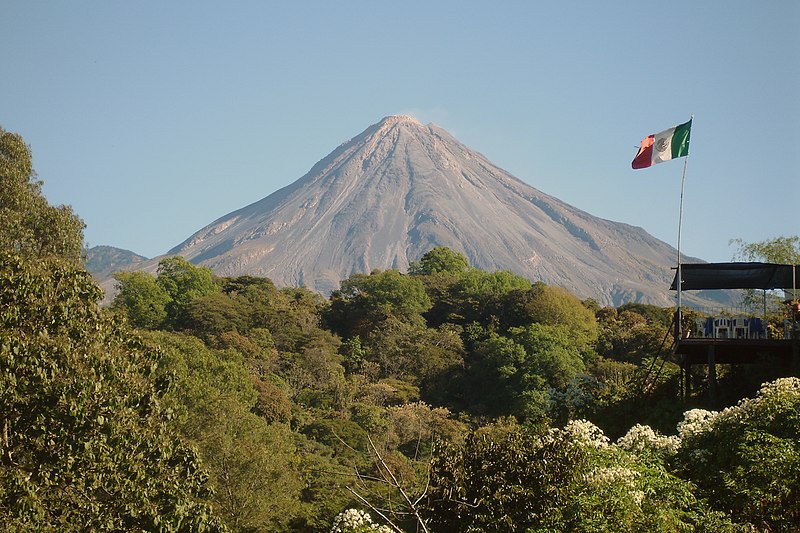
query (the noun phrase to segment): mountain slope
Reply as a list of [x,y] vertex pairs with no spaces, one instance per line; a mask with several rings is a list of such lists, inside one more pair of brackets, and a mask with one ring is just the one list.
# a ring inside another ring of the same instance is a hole
[[604,305],[638,301],[671,306],[668,288],[677,251],[637,227],[597,218],[533,188],[498,167],[433,124],[424,125],[409,116],[389,116],[337,148],[299,180],[261,200],[214,221],[169,252],[210,267],[220,275],[250,274],[270,277],[279,285],[302,285],[327,293],[352,273],[391,268],[405,270],[409,263],[436,246],[447,246],[466,255],[472,265],[487,270],[507,269],[532,279],[560,285],[582,297],[593,297]]
[[110,246],[101,245],[86,249],[84,263],[87,270],[99,279],[104,279],[109,277],[113,273],[120,270],[131,270],[149,260],[147,258],[130,251]]

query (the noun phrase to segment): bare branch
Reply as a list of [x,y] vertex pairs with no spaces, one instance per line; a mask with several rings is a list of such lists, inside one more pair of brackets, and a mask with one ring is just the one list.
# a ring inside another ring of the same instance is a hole
[[411,499],[402,487],[396,477],[380,454],[370,436],[367,435],[368,442],[371,448],[372,454],[373,452],[390,477],[395,488],[397,488],[399,492],[411,510],[422,530],[426,533],[428,533],[428,529],[423,518],[421,516],[416,505]]
[[402,529],[392,522],[380,509],[376,507],[370,502],[350,487],[346,488],[360,501],[365,505],[369,507],[372,511],[379,515],[389,526],[399,533],[404,533]]

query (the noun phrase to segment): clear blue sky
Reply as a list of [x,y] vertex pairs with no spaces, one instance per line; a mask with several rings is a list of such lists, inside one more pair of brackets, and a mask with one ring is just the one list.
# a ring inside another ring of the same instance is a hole
[[70,203],[85,222],[88,245],[110,244],[151,257],[159,255],[222,215],[260,199],[301,177],[319,159],[384,116],[403,113],[437,124],[525,182],[594,215],[638,226],[676,246],[682,159],[633,172],[629,165],[642,138],[695,116],[685,192],[682,252],[711,261],[728,261],[735,251],[727,242],[737,236],[751,242],[800,232],[800,1],[674,1],[667,4],[632,2],[319,1],[315,2],[96,1],[68,2],[6,0],[0,12],[0,127],[20,133],[32,147],[35,166],[51,204]]

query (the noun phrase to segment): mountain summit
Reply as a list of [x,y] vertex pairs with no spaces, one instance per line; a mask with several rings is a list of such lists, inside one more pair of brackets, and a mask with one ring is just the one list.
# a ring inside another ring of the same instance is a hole
[[531,279],[562,286],[579,296],[596,298],[602,305],[637,301],[671,306],[668,290],[676,255],[675,249],[637,227],[594,217],[530,186],[495,165],[434,124],[425,125],[410,116],[389,116],[337,148],[297,181],[263,199],[214,221],[168,252],[210,267],[220,275],[250,274],[269,277],[279,285],[301,285],[326,293],[338,288],[339,282],[353,273],[392,268],[402,270],[435,246],[446,246],[465,254],[472,265],[485,270],[508,270]]

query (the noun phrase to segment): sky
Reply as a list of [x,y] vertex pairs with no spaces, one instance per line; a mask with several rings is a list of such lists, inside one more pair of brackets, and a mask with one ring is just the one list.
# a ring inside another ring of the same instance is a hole
[[[202,227],[297,180],[335,148],[388,115],[407,114],[438,125],[521,180],[592,215],[640,227],[673,246],[677,246],[682,175],[686,164],[681,235],[682,253],[709,261],[731,261],[737,249],[730,239],[753,242],[800,233],[800,1],[677,0],[666,4],[634,2],[432,1],[299,1],[294,2],[112,1],[49,2],[37,0],[3,0],[0,23],[0,128],[21,134],[32,150],[34,166],[50,204],[70,204],[86,224],[86,245],[112,245],[150,257],[163,254]],[[689,158],[632,171],[630,164],[643,137],[688,120],[694,114]]]

